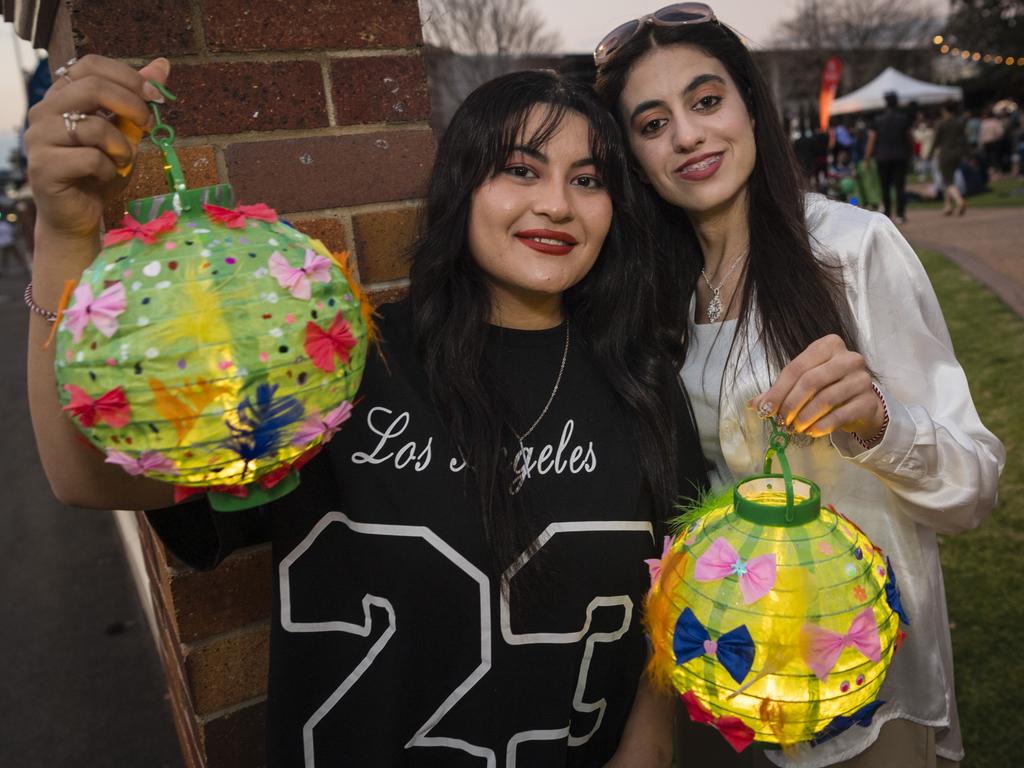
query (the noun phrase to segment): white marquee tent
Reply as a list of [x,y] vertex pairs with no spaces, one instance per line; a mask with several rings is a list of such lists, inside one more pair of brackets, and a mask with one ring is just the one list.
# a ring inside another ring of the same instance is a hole
[[922,105],[932,105],[962,100],[962,89],[957,86],[944,86],[917,80],[889,66],[872,81],[858,89],[834,101],[830,114],[837,115],[869,111],[880,110],[885,107],[884,94],[891,91],[898,94],[900,106],[904,106],[913,100]]

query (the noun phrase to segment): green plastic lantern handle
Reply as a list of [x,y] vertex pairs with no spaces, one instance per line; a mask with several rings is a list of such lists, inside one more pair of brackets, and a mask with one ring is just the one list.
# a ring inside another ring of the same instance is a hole
[[[162,152],[164,159],[164,167],[168,185],[172,192],[181,192],[187,189],[184,177],[179,160],[172,146],[176,136],[174,129],[162,121],[160,113],[159,103],[150,101],[149,105],[154,115],[155,124],[150,133],[150,139]],[[176,97],[160,82],[153,80],[148,81],[166,100],[177,101]]]
[[794,508],[794,489],[791,469],[784,451],[790,441],[789,435],[776,424],[774,420],[768,420],[773,434],[769,439],[769,446],[765,452],[764,469],[764,474],[772,474],[772,459],[777,456],[782,469],[786,494],[786,512],[785,519],[787,523],[793,522]]

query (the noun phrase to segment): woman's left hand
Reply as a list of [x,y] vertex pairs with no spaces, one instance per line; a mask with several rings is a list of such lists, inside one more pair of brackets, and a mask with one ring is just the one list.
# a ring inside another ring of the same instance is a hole
[[865,441],[875,438],[883,428],[885,415],[883,403],[872,387],[872,381],[862,354],[848,350],[840,336],[832,334],[814,341],[782,370],[773,385],[765,392],[752,399],[751,406],[763,414],[779,417],[797,432],[816,437],[830,434],[837,429],[856,434]]

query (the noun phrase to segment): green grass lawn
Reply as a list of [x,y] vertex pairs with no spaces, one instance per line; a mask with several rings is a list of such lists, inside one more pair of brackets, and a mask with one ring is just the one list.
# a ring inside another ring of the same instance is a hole
[[[1001,207],[1024,206],[1024,178],[1005,178],[989,184],[989,190],[981,194],[966,198],[968,207]],[[918,202],[908,202],[908,207],[931,208],[940,207],[942,204],[940,200],[929,200]]]
[[1024,436],[1024,322],[1002,302],[954,264],[938,253],[925,251],[919,252],[942,306],[960,362],[967,373],[975,403],[984,423],[1004,441],[1009,458],[1000,483],[1000,504],[978,530],[952,537],[939,537],[955,656],[957,696],[967,756],[963,768],[1007,768],[1024,765],[1024,718],[1019,707],[1024,686],[1024,540],[1024,464],[1019,460]]

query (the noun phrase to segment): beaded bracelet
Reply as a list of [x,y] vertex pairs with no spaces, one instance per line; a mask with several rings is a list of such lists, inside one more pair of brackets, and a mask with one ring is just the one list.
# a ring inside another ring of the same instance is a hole
[[26,286],[24,293],[24,300],[30,311],[44,318],[49,323],[54,323],[58,317],[57,313],[45,309],[36,304],[33,298],[32,287],[32,282],[29,282]]
[[883,411],[883,419],[882,424],[878,432],[872,437],[866,440],[861,438],[858,434],[854,432],[853,436],[858,443],[865,449],[873,447],[883,439],[890,420],[888,409],[885,399],[877,385],[872,382],[871,386],[876,395],[882,403]]

